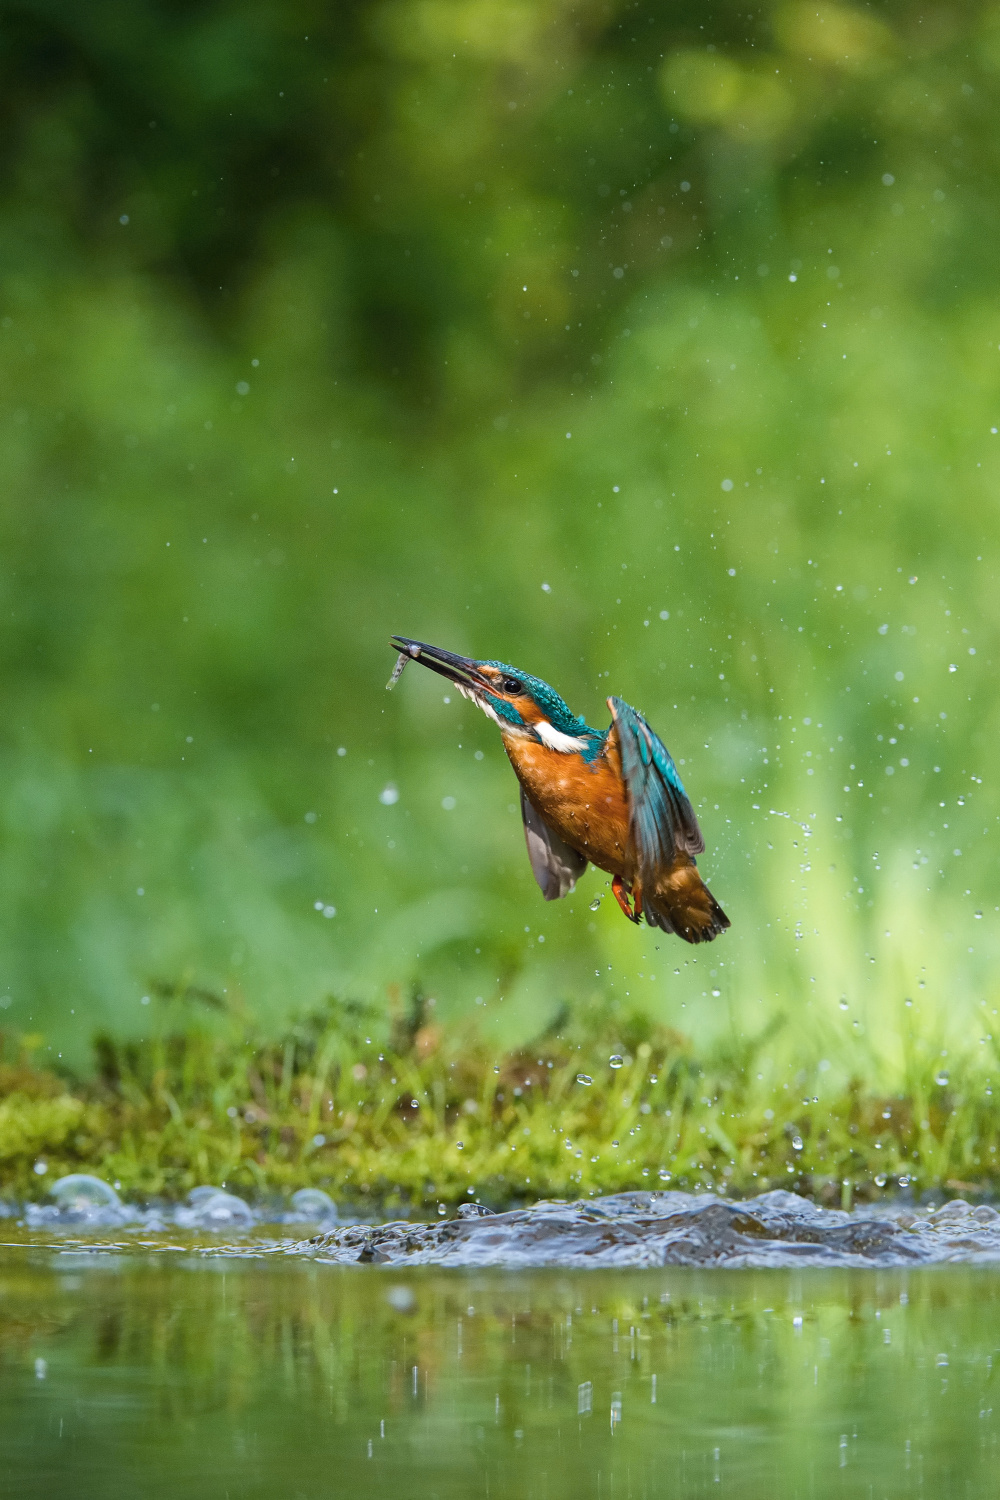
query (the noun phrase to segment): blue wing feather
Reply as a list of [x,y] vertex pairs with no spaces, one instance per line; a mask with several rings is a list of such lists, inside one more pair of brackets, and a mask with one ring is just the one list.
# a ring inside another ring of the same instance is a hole
[[608,699],[617,729],[623,774],[628,794],[633,836],[641,872],[646,880],[658,869],[671,865],[678,851],[694,855],[704,851],[705,845],[695,814],[676,767],[667,749],[638,712],[618,697]]

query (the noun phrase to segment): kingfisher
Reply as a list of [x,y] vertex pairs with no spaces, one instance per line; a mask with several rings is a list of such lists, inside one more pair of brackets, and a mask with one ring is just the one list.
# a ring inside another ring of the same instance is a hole
[[731,924],[699,874],[695,857],[706,849],[700,827],[671,755],[640,713],[618,697],[607,698],[612,721],[606,732],[592,728],[544,681],[501,661],[473,659],[401,636],[392,636],[390,643],[400,654],[388,686],[391,690],[409,661],[417,661],[444,677],[499,726],[504,749],[519,780],[524,830],[532,871],[546,901],[567,896],[590,862],[612,875],[612,891],[623,913],[634,923],[642,921],[691,943],[711,942]]

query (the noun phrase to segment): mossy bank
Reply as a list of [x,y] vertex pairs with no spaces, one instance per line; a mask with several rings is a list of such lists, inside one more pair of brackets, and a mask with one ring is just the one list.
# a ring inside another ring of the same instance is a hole
[[89,1080],[62,1075],[33,1063],[33,1038],[6,1037],[0,1076],[0,1188],[7,1199],[42,1196],[58,1175],[85,1170],[111,1181],[126,1195],[180,1197],[197,1183],[218,1183],[252,1198],[287,1194],[300,1186],[321,1186],[341,1201],[425,1209],[473,1198],[492,1204],[669,1185],[746,1194],[781,1185],[838,1204],[896,1189],[990,1192],[995,1184],[1000,1109],[980,1055],[951,1059],[947,1076],[930,1059],[912,1061],[902,1088],[884,1094],[851,1080],[823,1087],[835,1070],[821,1060],[794,1070],[779,1063],[782,1024],[698,1056],[686,1038],[640,1014],[619,1015],[607,1007],[567,1011],[529,1048],[499,1056],[473,1031],[448,1033],[434,1022],[432,1005],[418,996],[391,1021],[366,1007],[332,1002],[270,1041],[208,998],[195,1025],[191,1003],[162,1003],[159,1034],[140,1042],[96,1041],[96,1072]]

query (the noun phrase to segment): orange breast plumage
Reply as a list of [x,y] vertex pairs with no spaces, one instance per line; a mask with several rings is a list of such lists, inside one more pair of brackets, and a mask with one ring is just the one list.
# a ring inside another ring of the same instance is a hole
[[504,747],[527,796],[545,821],[563,840],[592,863],[613,874],[626,874],[629,856],[629,813],[626,791],[615,746],[611,743],[589,764],[579,753],[562,753],[525,737],[504,735]]

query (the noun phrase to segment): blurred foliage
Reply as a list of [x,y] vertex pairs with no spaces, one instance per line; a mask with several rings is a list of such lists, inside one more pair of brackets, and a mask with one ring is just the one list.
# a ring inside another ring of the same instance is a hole
[[[910,995],[944,1051],[991,1026],[996,987],[994,708],[1000,316],[996,296],[1000,12],[988,5],[695,5],[419,0],[345,4],[4,4],[0,202],[0,599],[4,610],[0,900],[0,999],[11,1025],[45,1032],[44,1057],[82,1060],[94,1025],[143,1036],[154,987],[202,988],[245,1003],[266,1027],[334,992],[385,1005],[387,986],[419,982],[454,1023],[475,1015],[490,1046],[515,1046],[565,1001],[630,1000],[687,1033],[757,1033],[776,1006],[804,1011],[843,1080],[860,1059],[894,1089],[906,1075],[896,1009]],[[543,908],[524,857],[513,785],[492,727],[416,671],[386,700],[390,630],[525,666],[600,724],[610,690],[643,707],[680,761],[706,828],[705,872],[735,922],[731,934],[698,958],[587,905],[604,887],[592,873],[571,902]]]
[[[1000,1111],[988,1079],[997,1057],[957,1056],[947,1071],[903,1020],[909,1057],[902,1088],[891,1096],[874,1093],[858,1076],[843,1080],[803,1037],[782,1040],[780,1018],[752,1037],[720,1041],[702,1051],[643,1011],[620,1012],[605,1003],[568,1009],[547,1032],[511,1052],[493,1051],[472,1031],[447,1031],[437,1023],[433,1000],[416,994],[389,1019],[373,1008],[332,1003],[272,1038],[231,1012],[214,1029],[190,1011],[188,997],[168,999],[150,1040],[123,1042],[106,1035],[97,1040],[97,1079],[77,1084],[35,1064],[30,1052],[0,1071],[0,1165],[6,1193],[34,1197],[63,1174],[85,1169],[129,1195],[179,1197],[201,1183],[221,1183],[259,1200],[314,1185],[363,1210],[398,1206],[425,1212],[473,1199],[495,1205],[539,1197],[581,1197],[661,1184],[747,1196],[780,1185],[844,1207],[894,1189],[996,1192]],[[794,1073],[784,1065],[793,1046]]]

